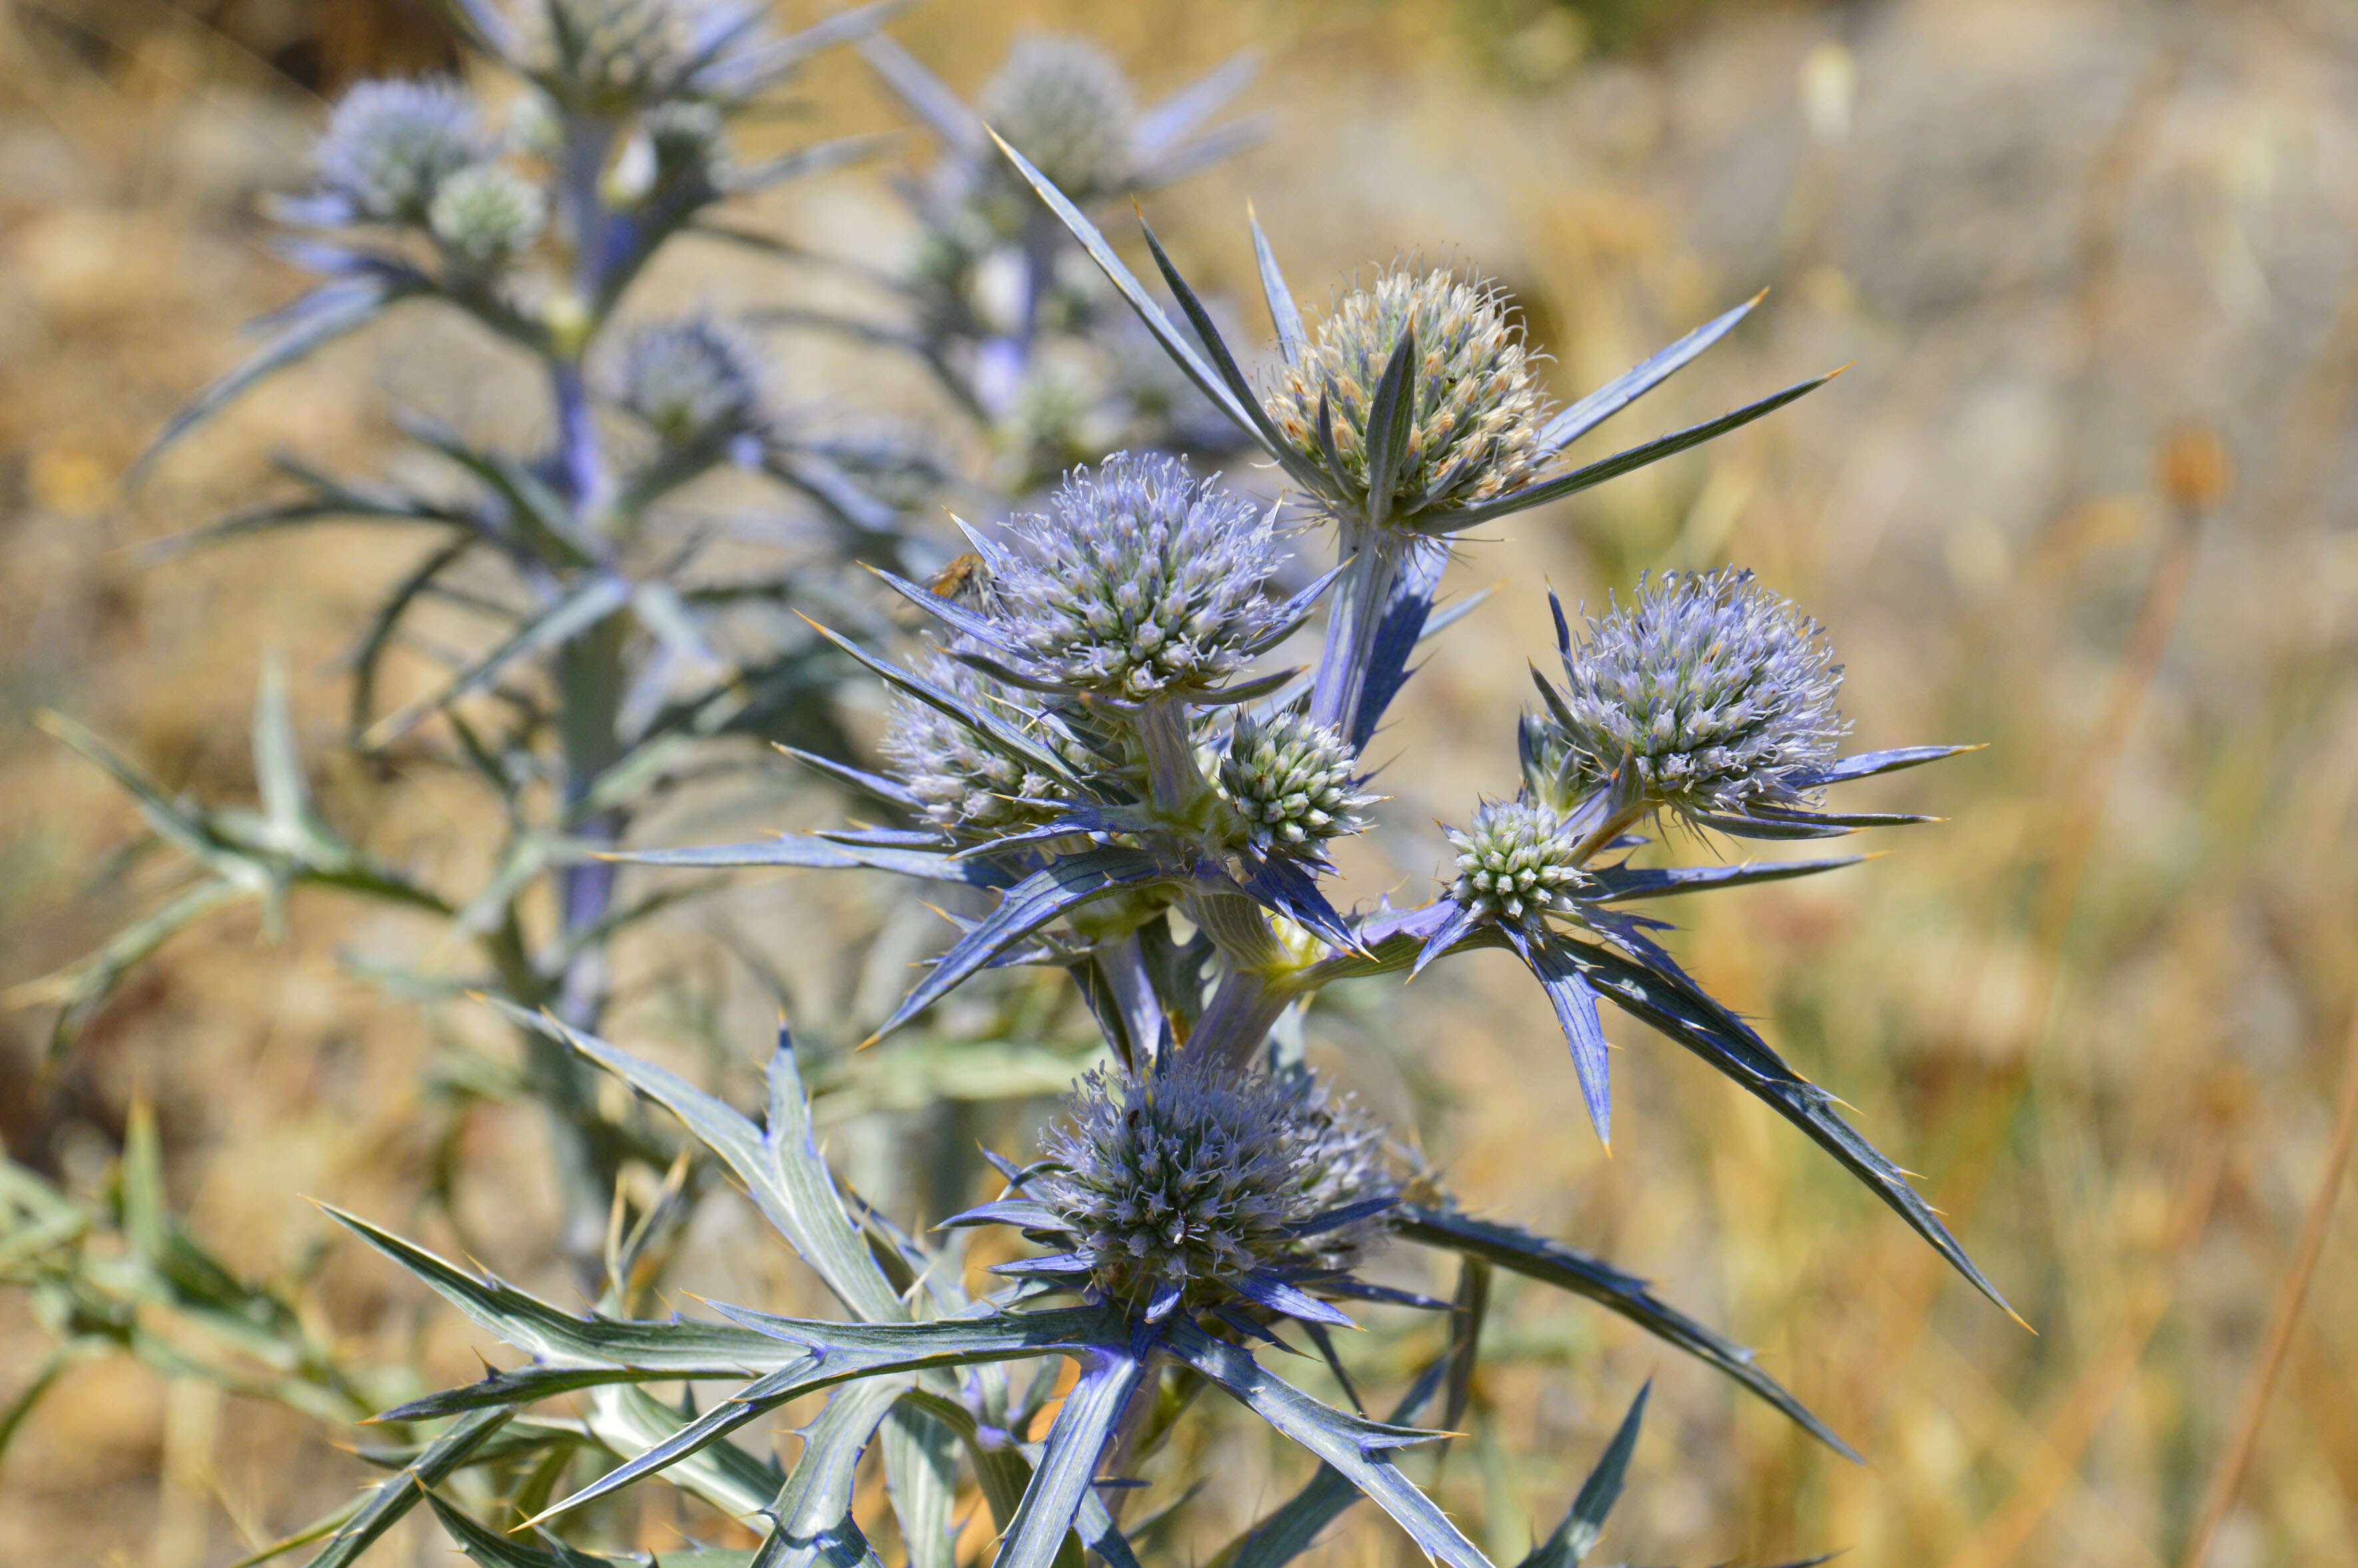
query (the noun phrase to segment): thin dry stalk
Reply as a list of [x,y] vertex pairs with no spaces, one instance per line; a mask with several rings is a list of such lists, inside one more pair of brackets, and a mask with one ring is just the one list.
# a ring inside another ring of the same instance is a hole
[[2234,1435],[2213,1473],[2181,1563],[2183,1568],[2201,1568],[2253,1460],[2265,1414],[2285,1365],[2358,1132],[2358,1011],[2354,1011],[2345,1043],[2341,1093],[2325,1166],[2306,1216],[2297,1249],[2279,1286],[2266,1348],[2247,1390]]

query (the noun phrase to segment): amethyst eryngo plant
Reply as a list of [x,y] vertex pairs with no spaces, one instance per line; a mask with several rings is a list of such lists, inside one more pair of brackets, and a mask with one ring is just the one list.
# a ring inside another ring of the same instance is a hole
[[[1549,407],[1502,297],[1450,272],[1387,272],[1307,326],[1256,222],[1252,231],[1280,362],[1249,380],[1211,314],[1146,233],[1186,331],[1121,264],[1078,203],[1150,188],[1224,139],[1184,140],[1242,80],[1233,68],[1147,112],[1092,51],[1033,42],[968,111],[888,39],[867,40],[868,59],[946,144],[937,178],[916,195],[936,265],[905,288],[925,323],[905,340],[988,425],[1052,362],[1050,330],[1104,344],[1100,304],[1125,301],[1163,376],[1228,428],[1198,442],[1168,422],[1137,452],[1094,453],[1053,492],[969,534],[970,557],[934,576],[888,495],[909,485],[781,419],[761,354],[739,325],[702,318],[617,327],[616,311],[652,254],[724,197],[845,155],[833,147],[746,170],[727,155],[728,119],[818,45],[870,27],[877,6],[785,38],[727,0],[467,0],[476,39],[529,91],[501,131],[449,84],[373,84],[338,109],[293,222],[317,232],[294,253],[326,276],[256,360],[202,397],[168,440],[267,371],[405,301],[438,299],[536,358],[550,393],[550,446],[517,459],[413,420],[413,433],[469,481],[460,497],[291,470],[307,493],[217,535],[349,514],[429,525],[443,542],[384,611],[363,651],[355,730],[380,749],[438,715],[513,825],[494,877],[465,900],[416,883],[342,842],[311,806],[274,680],[257,723],[261,818],[178,803],[77,731],[213,880],[68,981],[78,1003],[208,903],[324,882],[434,912],[479,942],[490,972],[428,987],[478,986],[533,1044],[531,1090],[553,1108],[571,1206],[562,1244],[598,1301],[587,1316],[472,1273],[351,1215],[342,1221],[527,1359],[384,1412],[411,1441],[379,1453],[397,1473],[319,1532],[337,1568],[422,1502],[480,1563],[584,1563],[586,1507],[656,1474],[728,1515],[764,1520],[756,1563],[882,1563],[855,1509],[854,1474],[872,1445],[909,1568],[957,1568],[954,1504],[969,1479],[999,1527],[995,1568],[1139,1560],[1122,1504],[1215,1385],[1321,1461],[1312,1481],[1215,1558],[1231,1568],[1282,1568],[1362,1495],[1450,1568],[1490,1564],[1402,1465],[1466,1413],[1491,1272],[1501,1268],[1589,1299],[1723,1372],[1842,1454],[1850,1450],[1743,1350],[1587,1253],[1468,1213],[1403,1143],[1303,1061],[1300,1021],[1337,981],[1396,979],[1480,948],[1516,953],[1552,1000],[1599,1137],[1611,1125],[1602,1000],[1652,1024],[1799,1125],[1995,1301],[1996,1293],[1896,1168],[1660,946],[1632,902],[1833,870],[1851,859],[1640,869],[1628,856],[1656,816],[1736,838],[1806,838],[1919,818],[1824,811],[1828,786],[1948,755],[1952,746],[1836,755],[1838,671],[1820,631],[1746,573],[1664,574],[1576,633],[1556,608],[1561,671],[1520,728],[1517,797],[1475,803],[1429,902],[1339,908],[1331,852],[1378,816],[1364,753],[1428,633],[1452,537],[1733,430],[1818,382],[1579,468],[1557,454],[1727,332],[1742,305],[1567,408]],[[607,943],[662,901],[618,902],[616,863],[877,870],[951,889],[962,932],[874,1032],[892,1034],[989,970],[1030,963],[1066,972],[1105,1047],[1028,1148],[990,1156],[1001,1190],[921,1237],[844,1190],[816,1144],[803,1057],[782,1031],[761,1119],[600,1039]],[[642,804],[719,735],[778,737],[825,776],[873,796],[892,821],[743,845],[622,852]],[[687,1216],[723,1167],[835,1296],[839,1322],[715,1305],[718,1319],[639,1316]],[[818,565],[774,584],[692,586],[665,503],[693,479],[736,464],[798,492],[833,531]],[[411,604],[440,591],[495,615],[496,631],[430,695],[379,718],[370,677]],[[1332,1328],[1448,1313],[1448,1345],[1381,1422],[1367,1416]],[[902,662],[838,631],[786,629],[783,603],[853,607],[830,573],[856,558],[933,621],[932,644]],[[1578,1563],[1621,1487],[1646,1398],[1642,1390],[1562,1522],[1524,1568]],[[894,705],[872,769],[824,723],[829,671],[853,667],[890,687]],[[1185,453],[1257,448],[1290,483],[1295,515],[1203,476]],[[724,1440],[793,1401],[824,1394],[791,1467]],[[128,1172],[124,1200],[164,1281],[209,1280]],[[1458,1270],[1454,1303],[1368,1277],[1372,1260],[1416,1249]],[[1330,1368],[1348,1411],[1281,1379],[1267,1355],[1303,1340]],[[693,1139],[600,1107],[600,1069],[670,1112]],[[303,1360],[299,1386],[340,1410],[375,1391]],[[1013,277],[1012,308],[962,316],[996,268]],[[1324,613],[1310,668],[1266,665]],[[105,1306],[51,1279],[61,1318],[89,1322]],[[716,1383],[725,1398],[666,1403],[647,1386]],[[535,932],[525,890],[551,882],[556,925]],[[651,1200],[622,1180],[628,1166],[672,1171]],[[509,711],[493,730],[461,702],[489,693]],[[449,579],[463,561],[496,574],[493,592]],[[531,1413],[553,1396],[577,1399],[578,1422]],[[233,1304],[267,1328],[274,1300]]]
[[[354,650],[351,741],[380,762],[448,767],[474,780],[506,833],[475,887],[431,886],[348,843],[313,806],[276,679],[265,682],[255,733],[262,816],[178,800],[69,720],[53,727],[134,791],[157,833],[200,869],[195,889],[36,992],[61,1003],[56,1038],[66,1043],[129,966],[207,910],[254,896],[276,910],[289,888],[323,885],[409,907],[442,921],[479,960],[460,973],[389,976],[431,996],[480,989],[594,1027],[608,1003],[609,947],[672,899],[621,901],[614,866],[595,857],[621,842],[635,816],[734,738],[776,741],[838,757],[849,752],[827,698],[843,668],[792,610],[833,600],[851,561],[910,568],[905,515],[932,481],[927,461],[862,437],[810,428],[790,416],[747,330],[706,313],[655,319],[629,311],[633,286],[663,249],[687,235],[737,235],[719,216],[726,204],[861,156],[872,140],[833,141],[753,163],[731,154],[732,126],[818,49],[863,36],[897,6],[858,6],[796,35],[772,31],[761,5],[720,0],[471,0],[458,8],[487,70],[522,90],[496,115],[458,79],[362,81],[335,104],[313,149],[310,189],[276,201],[287,254],[321,281],[265,323],[265,343],[168,425],[143,464],[263,378],[384,316],[434,307],[469,321],[531,365],[546,391],[546,445],[518,453],[481,443],[420,413],[398,416],[419,457],[393,478],[341,478],[283,457],[293,493],[178,541],[199,545],[338,519],[407,525],[435,542],[371,617]],[[641,1121],[600,1109],[590,1077],[568,1054],[528,1033],[529,1065],[514,1088],[548,1107],[570,1206],[564,1244],[586,1279],[596,1277],[614,1183],[627,1160],[664,1155]],[[762,475],[800,503],[800,514],[746,514],[721,530],[680,504],[694,481],[728,468]],[[395,647],[441,663],[439,680],[388,712],[377,701],[380,666]],[[710,546],[731,532],[772,543],[783,569],[742,580],[706,567]],[[443,643],[416,635],[418,611],[450,607],[479,622],[473,636]],[[438,717],[452,744],[427,746],[420,726]]]
[[[734,1391],[708,1407],[627,1404],[647,1426],[639,1451],[536,1516],[561,1516],[657,1470],[723,1507],[764,1507],[771,1526],[756,1561],[874,1560],[849,1492],[854,1462],[883,1422],[887,1491],[912,1562],[943,1562],[943,1487],[968,1465],[1000,1527],[996,1568],[1037,1568],[1084,1549],[1134,1563],[1119,1507],[1206,1387],[1217,1386],[1323,1462],[1316,1478],[1216,1559],[1266,1568],[1290,1561],[1356,1496],[1372,1498],[1427,1554],[1455,1568],[1488,1568],[1485,1555],[1401,1469],[1401,1452],[1444,1434],[1413,1423],[1447,1385],[1444,1424],[1462,1415],[1491,1270],[1503,1268],[1589,1298],[1718,1368],[1842,1453],[1842,1442],[1738,1348],[1586,1253],[1470,1214],[1361,1108],[1336,1095],[1301,1058],[1298,1020],[1333,983],[1396,977],[1482,948],[1517,953],[1552,1000],[1599,1136],[1610,1130],[1602,1000],[1655,1026],[1801,1127],[1995,1301],[1996,1293],[1902,1174],[1660,945],[1637,901],[1831,871],[1853,859],[1638,868],[1634,831],[1660,814],[1736,838],[1810,838],[1919,818],[1824,811],[1828,786],[1949,755],[1938,745],[1838,757],[1837,669],[1817,628],[1747,573],[1664,574],[1575,634],[1557,606],[1562,673],[1520,726],[1521,792],[1476,806],[1433,898],[1412,907],[1337,907],[1329,851],[1377,809],[1361,757],[1426,629],[1448,535],[1686,448],[1805,392],[1809,384],[1600,463],[1559,473],[1551,454],[1687,361],[1744,313],[1737,309],[1564,412],[1542,406],[1495,294],[1444,278],[1388,278],[1341,303],[1322,337],[1306,334],[1255,230],[1286,370],[1257,393],[1176,272],[1164,270],[1197,335],[1190,344],[1054,183],[1011,149],[1009,157],[1194,381],[1295,481],[1322,527],[1293,530],[1174,456],[1120,455],[1071,473],[1042,506],[971,534],[973,561],[932,587],[878,569],[938,627],[932,649],[906,664],[825,633],[897,695],[879,771],[820,764],[893,813],[894,824],[626,857],[651,865],[865,867],[961,890],[961,934],[876,1029],[889,1035],[986,970],[1023,963],[1064,968],[1101,1029],[1106,1053],[1027,1151],[991,1156],[1002,1190],[920,1238],[842,1194],[814,1145],[796,1050],[781,1036],[763,1123],[557,1018],[535,1024],[670,1109],[726,1163],[857,1321],[835,1324],[716,1305],[720,1323],[623,1317],[624,1288],[586,1319],[466,1273],[356,1218],[346,1222],[531,1360],[391,1412],[401,1420],[460,1416],[451,1443],[549,1393],[588,1388],[614,1412],[646,1381],[730,1380]],[[1330,1331],[1368,1315],[1453,1311],[1452,1346],[1383,1422],[1324,1402],[1278,1376],[1265,1352],[1307,1341],[1356,1407],[1356,1382]],[[792,1470],[742,1482],[723,1436],[794,1398],[835,1388]],[[1577,1562],[1620,1484],[1644,1395],[1560,1528],[1529,1563]],[[1461,1270],[1455,1303],[1367,1277],[1371,1259],[1408,1248],[1438,1253]],[[1078,1374],[1040,1436],[1052,1374],[1011,1380],[1009,1363],[1073,1360]],[[1326,604],[1314,667],[1258,669]],[[994,1229],[1018,1252],[968,1280],[964,1238]],[[1338,558],[1303,581],[1289,553],[1321,533]]]

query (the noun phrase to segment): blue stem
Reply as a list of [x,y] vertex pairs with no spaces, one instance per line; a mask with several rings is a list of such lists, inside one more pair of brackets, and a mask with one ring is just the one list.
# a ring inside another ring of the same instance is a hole
[[1382,618],[1404,556],[1402,538],[1396,531],[1368,526],[1363,521],[1346,516],[1340,533],[1342,547],[1353,553],[1350,564],[1336,585],[1310,702],[1309,718],[1317,722],[1348,733],[1360,703]]

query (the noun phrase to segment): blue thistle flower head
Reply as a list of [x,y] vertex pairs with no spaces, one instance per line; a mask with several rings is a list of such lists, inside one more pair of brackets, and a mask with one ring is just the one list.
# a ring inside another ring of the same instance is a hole
[[485,146],[474,106],[456,82],[445,80],[378,80],[358,82],[339,100],[313,152],[320,189],[346,202],[356,219],[381,222],[424,222],[441,182],[482,157]]
[[[1118,189],[1130,174],[1136,106],[1131,86],[1119,66],[1097,45],[1074,36],[1031,34],[1018,39],[1002,66],[982,92],[977,109],[982,120],[1022,151],[1063,190],[1078,201]],[[987,166],[999,183],[1021,189],[1003,161],[992,157]]]
[[1587,622],[1584,638],[1562,634],[1564,690],[1549,694],[1549,715],[1526,726],[1523,751],[1527,779],[1535,796],[1562,811],[1612,782],[1633,802],[1690,815],[1741,816],[1758,807],[1788,809],[1815,801],[1812,780],[1846,730],[1836,704],[1842,675],[1821,628],[1746,571],[1725,568],[1710,573],[1665,572],[1650,584],[1642,576],[1634,603]]
[[1076,1254],[1088,1263],[1091,1285],[1107,1298],[1139,1308],[1153,1301],[1201,1309],[1254,1295],[1256,1281],[1304,1279],[1351,1266],[1381,1232],[1366,1219],[1322,1230],[1311,1223],[1339,1209],[1395,1195],[1398,1188],[1383,1159],[1381,1130],[1349,1105],[1330,1098],[1314,1080],[1228,1076],[1215,1061],[1182,1054],[1136,1078],[1098,1068],[1079,1082],[1043,1143],[1052,1164],[1026,1190],[1073,1235]]
[[600,114],[619,114],[670,100],[728,94],[740,68],[757,60],[771,38],[761,18],[765,5],[753,0],[519,0],[514,9],[519,64],[542,88],[568,108]]
[[1265,637],[1283,625],[1282,607],[1263,591],[1265,583],[1282,557],[1272,523],[1251,501],[1196,481],[1176,457],[1117,453],[1094,471],[1076,468],[1053,495],[1047,514],[1017,516],[1008,524],[1011,544],[982,542],[1006,644],[1020,654],[1030,675],[1074,690],[1121,702],[1144,703],[1206,693],[1237,674]]
[[1570,908],[1585,876],[1578,861],[1579,839],[1555,810],[1525,795],[1512,800],[1481,802],[1469,829],[1445,829],[1447,838],[1457,852],[1457,871],[1451,895],[1460,910],[1511,925],[1535,926],[1551,912]]
[[730,324],[709,317],[697,316],[643,327],[624,346],[620,375],[622,402],[667,441],[681,445],[745,434],[762,427],[768,415],[763,369],[759,351],[746,335]]
[[1265,720],[1239,718],[1219,765],[1218,782],[1223,794],[1247,825],[1249,841],[1258,852],[1282,849],[1314,858],[1330,840],[1363,830],[1368,824],[1358,812],[1379,797],[1357,789],[1357,753],[1337,730],[1291,708]]
[[540,235],[547,218],[546,199],[539,187],[499,164],[483,161],[457,170],[440,181],[427,210],[428,227],[450,257],[462,268],[478,271],[493,268],[531,245]]
[[1386,511],[1403,525],[1423,514],[1474,506],[1524,485],[1547,460],[1540,438],[1550,409],[1533,375],[1520,326],[1495,287],[1440,269],[1421,274],[1392,268],[1368,287],[1354,289],[1312,330],[1296,363],[1282,366],[1262,401],[1286,442],[1339,490],[1327,499],[1362,515],[1368,510],[1375,393],[1402,337],[1413,333],[1415,356],[1407,384],[1412,401],[1406,444]]
[[[931,706],[905,697],[896,699],[880,748],[888,764],[914,795],[929,819],[954,835],[990,838],[1044,825],[1061,814],[1052,804],[1062,786],[977,741],[969,730]],[[947,690],[974,710],[998,717],[1048,740],[1039,709],[1022,695],[953,659],[937,654],[920,667],[925,678]]]

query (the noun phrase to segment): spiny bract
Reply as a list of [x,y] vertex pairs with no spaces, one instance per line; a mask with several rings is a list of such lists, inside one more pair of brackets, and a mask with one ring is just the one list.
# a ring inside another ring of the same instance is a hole
[[1650,584],[1641,577],[1635,603],[1587,622],[1586,635],[1564,650],[1563,708],[1532,726],[1533,788],[1563,808],[1615,779],[1637,801],[1685,813],[1743,814],[1756,807],[1786,808],[1808,804],[1815,794],[1802,783],[1831,756],[1845,728],[1835,707],[1842,675],[1820,628],[1745,571],[1725,568],[1712,573],[1665,572]]
[[1265,595],[1264,583],[1282,557],[1271,524],[1252,501],[1193,480],[1184,461],[1170,457],[1116,453],[1094,472],[1076,468],[1052,497],[1048,514],[1018,515],[1007,524],[1011,543],[983,545],[1006,638],[1023,654],[1030,674],[1107,698],[1141,702],[1205,691],[1235,675],[1259,640],[1279,624],[1280,607]]
[[1218,771],[1222,791],[1247,824],[1250,844],[1263,853],[1273,848],[1314,853],[1328,840],[1362,830],[1367,824],[1357,811],[1377,798],[1355,788],[1357,754],[1336,730],[1290,709],[1264,721],[1240,718]]
[[[1040,168],[1058,188],[1076,200],[1085,200],[1117,188],[1130,173],[1134,102],[1130,85],[1118,65],[1098,47],[1082,38],[1033,34],[1020,39],[983,92],[978,108],[983,121]],[[1002,160],[993,157],[990,165],[1002,179],[1011,179]]]
[[1538,439],[1548,411],[1544,395],[1533,379],[1520,332],[1495,287],[1437,269],[1419,276],[1397,268],[1381,275],[1371,288],[1355,289],[1309,333],[1298,363],[1282,367],[1264,404],[1285,441],[1322,471],[1332,469],[1321,434],[1320,406],[1325,399],[1346,504],[1364,509],[1368,500],[1371,402],[1403,332],[1413,329],[1416,358],[1410,379],[1413,401],[1407,444],[1389,507],[1395,518],[1471,506],[1521,486],[1545,459]]
[[766,404],[761,356],[753,344],[738,329],[712,318],[699,316],[650,325],[634,333],[624,347],[621,376],[622,402],[667,440],[682,444],[752,431],[764,423]]
[[1336,1252],[1366,1244],[1347,1227],[1306,1239],[1296,1233],[1304,1221],[1391,1191],[1380,1157],[1380,1136],[1350,1108],[1329,1099],[1310,1082],[1281,1082],[1259,1074],[1230,1079],[1215,1061],[1184,1055],[1136,1079],[1098,1069],[1083,1078],[1066,1102],[1065,1120],[1047,1131],[1043,1151],[1060,1166],[1038,1177],[1029,1190],[1070,1227],[1099,1292],[1130,1305],[1171,1289],[1189,1306],[1209,1306],[1237,1297],[1255,1273],[1316,1271]]
[[1517,925],[1536,922],[1549,911],[1567,907],[1584,874],[1574,857],[1578,845],[1554,812],[1529,799],[1480,803],[1470,829],[1446,829],[1446,837],[1458,853],[1458,870],[1451,894],[1457,904]]
[[313,154],[321,188],[349,202],[353,214],[363,220],[390,222],[424,222],[440,182],[482,156],[482,138],[473,104],[452,81],[379,80],[358,82],[337,103]]

